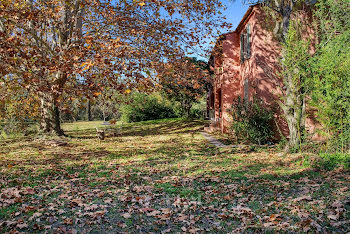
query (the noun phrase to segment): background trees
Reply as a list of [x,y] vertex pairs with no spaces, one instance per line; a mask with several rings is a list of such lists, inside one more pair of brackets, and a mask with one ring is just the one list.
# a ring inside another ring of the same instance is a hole
[[316,107],[318,120],[323,126],[320,132],[327,140],[326,151],[339,151],[344,153],[350,149],[350,54],[349,50],[350,46],[350,15],[349,10],[350,4],[346,1],[324,0],[319,0],[316,6],[315,14],[317,21],[317,34],[319,41],[316,52],[311,63],[313,74],[313,79],[308,83],[313,87],[311,104]]
[[20,87],[16,86],[6,86],[4,82],[0,82],[0,134],[5,136],[9,133],[16,133],[14,134],[22,133],[26,134],[32,130],[29,125],[35,121],[37,121],[39,117],[40,111],[39,112],[40,102],[36,96],[32,96],[25,90]]
[[207,87],[210,83],[209,67],[207,63],[196,59],[187,57],[186,59],[180,60],[175,63],[169,64],[171,63],[166,64],[161,75],[161,80],[160,84],[168,97],[172,100],[180,103],[184,117],[188,118],[193,104],[199,101],[202,96],[208,91]]

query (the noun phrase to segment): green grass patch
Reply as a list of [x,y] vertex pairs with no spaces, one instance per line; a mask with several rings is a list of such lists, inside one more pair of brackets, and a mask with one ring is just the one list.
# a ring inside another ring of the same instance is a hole
[[19,206],[18,204],[14,204],[4,208],[0,208],[0,220],[3,219],[3,220],[8,219],[11,215],[12,214],[13,214],[19,210]]
[[169,183],[163,183],[159,184],[156,184],[155,187],[159,189],[165,193],[170,195],[183,197],[184,198],[191,198],[200,199],[203,195],[203,193],[202,192],[197,190],[194,188],[183,187],[175,186]]
[[329,171],[334,169],[338,167],[343,167],[346,169],[350,169],[350,154],[346,153],[336,153],[332,154],[326,153],[322,153],[318,155],[306,156],[303,161],[303,165],[306,167],[312,167],[318,169],[327,170]]

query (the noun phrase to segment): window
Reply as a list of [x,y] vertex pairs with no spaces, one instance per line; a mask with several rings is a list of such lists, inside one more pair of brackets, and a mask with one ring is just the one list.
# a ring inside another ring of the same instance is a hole
[[240,42],[241,54],[240,59],[241,57],[241,63],[242,63],[246,60],[250,58],[251,54],[251,28],[250,24],[247,24],[247,26],[245,30],[243,31],[242,32],[240,36]]

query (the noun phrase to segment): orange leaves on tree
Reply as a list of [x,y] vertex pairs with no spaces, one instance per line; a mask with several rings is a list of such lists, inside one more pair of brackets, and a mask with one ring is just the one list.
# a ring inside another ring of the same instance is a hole
[[99,92],[94,92],[93,95],[95,97],[97,97],[101,95],[103,93]]
[[[109,86],[121,90],[131,85],[136,88],[152,91],[157,85],[158,74],[162,73],[163,65],[167,63],[175,63],[184,57],[190,45],[199,46],[206,39],[206,35],[215,35],[214,30],[223,19],[217,13],[222,6],[220,2],[204,0],[193,1],[173,0],[130,0],[126,1],[122,0],[111,1],[91,0],[77,1],[78,4],[72,4],[68,1],[50,1],[50,5],[43,1],[33,1],[7,0],[0,3],[1,10],[0,15],[2,25],[0,36],[0,75],[12,75],[17,82],[9,82],[5,85],[21,84],[18,87],[26,87],[26,91],[33,96],[40,92],[52,97],[58,106],[64,92],[88,93],[90,86],[81,84],[97,84],[103,82],[103,86]],[[193,29],[190,25],[195,25],[202,30]],[[169,17],[178,12],[180,17]],[[31,72],[24,74],[22,70]]]
[[80,71],[85,71],[89,69],[94,65],[92,61],[88,61],[86,62],[85,62],[81,64],[82,70]]

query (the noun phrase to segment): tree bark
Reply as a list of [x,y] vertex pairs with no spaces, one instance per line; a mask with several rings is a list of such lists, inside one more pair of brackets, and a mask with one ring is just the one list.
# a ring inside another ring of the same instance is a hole
[[290,6],[285,6],[282,10],[282,40],[285,41],[286,37],[287,37],[290,23],[290,21],[292,10]]
[[53,103],[53,108],[54,120],[53,129],[55,134],[60,136],[64,135],[64,132],[61,127],[60,117],[60,113],[58,104],[55,99]]
[[190,101],[185,99],[185,100],[182,101],[182,106],[185,112],[185,118],[189,118],[190,116],[190,110],[192,106],[192,105]]
[[[284,105],[282,106],[288,126],[289,130],[289,140],[284,150],[286,152],[290,152],[300,146],[301,140],[301,136],[303,132],[305,108],[305,100],[302,96],[301,87],[298,87],[298,83],[297,85],[290,74],[284,77],[286,89],[286,99]],[[282,41],[285,42],[288,35],[290,25],[290,21],[293,8],[293,6],[291,6],[287,5],[283,5],[283,9],[281,10],[282,18]],[[282,55],[286,54],[282,50]],[[288,68],[282,68],[285,70]],[[281,57],[284,59],[284,56]]]
[[67,73],[60,71],[56,71],[54,85],[52,85],[50,91],[44,91],[38,92],[41,100],[41,121],[40,128],[41,132],[55,135],[60,136],[64,135],[64,132],[61,127],[60,118],[60,113],[58,99],[62,94],[62,90],[65,83],[67,79]]
[[302,140],[305,126],[305,109],[306,107],[304,94],[302,90],[298,85],[293,82],[293,79],[290,75],[285,77],[286,94],[284,103],[281,103],[281,107],[283,111],[288,125],[289,133],[289,140],[284,150],[285,152],[289,152],[293,150],[300,146],[301,140]]
[[40,128],[40,132],[44,133],[45,134],[51,134],[60,136],[64,135],[64,131],[61,129],[60,118],[60,114],[58,104],[53,95],[49,93],[42,92],[40,93],[41,105],[41,115]]
[[87,113],[88,121],[92,121],[91,108],[91,104],[90,100],[88,100],[88,104],[86,105],[88,105],[87,109]]
[[[293,79],[292,75],[290,74],[283,77],[286,90],[284,103],[280,103],[281,109],[282,109],[289,128],[289,140],[285,148],[285,152],[289,152],[299,147],[302,139],[305,127],[305,110],[306,106],[305,99],[305,94],[302,86],[295,81]],[[282,42],[286,42],[286,40],[290,26],[291,18],[293,10],[294,10],[296,1],[293,0],[289,1],[279,1],[275,0],[274,2],[270,1],[265,1],[267,4],[267,6],[274,10],[281,16],[282,20],[281,24],[277,23],[275,26],[282,26]],[[285,57],[285,51],[282,51],[282,62]],[[288,70],[286,67],[282,66],[282,70]],[[279,32],[278,28],[276,27],[274,32]]]

